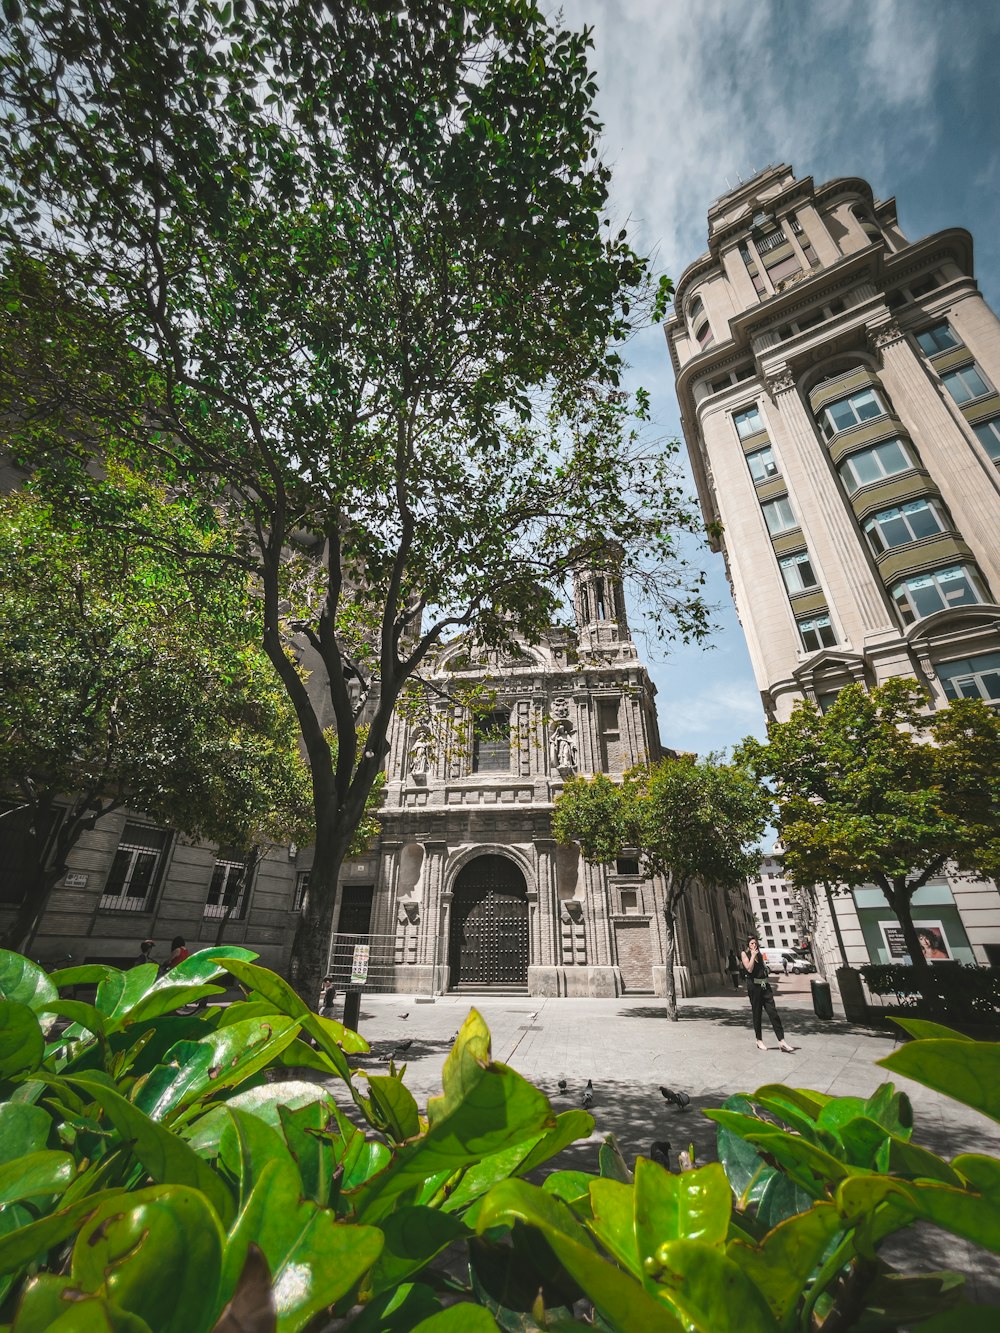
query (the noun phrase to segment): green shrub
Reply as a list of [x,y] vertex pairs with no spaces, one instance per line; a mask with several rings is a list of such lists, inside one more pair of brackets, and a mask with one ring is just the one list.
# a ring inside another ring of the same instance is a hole
[[920,972],[908,964],[866,964],[859,969],[871,994],[879,996],[894,996],[902,1006],[921,1008],[960,1020],[992,1020],[1000,1011],[1000,969],[972,964],[939,964]]
[[[377,1074],[352,1070],[347,1057],[368,1050],[358,1035],[309,1011],[281,978],[255,965],[246,949],[203,950],[159,980],[153,968],[82,967],[48,975],[17,955],[0,953],[0,1314],[10,1332],[123,1330],[127,1333],[195,1333],[336,1328],[358,1333],[604,1329],[630,1333],[834,1333],[922,1326],[927,1333],[986,1333],[1000,1313],[963,1304],[961,1276],[896,1274],[878,1254],[885,1238],[922,1219],[1000,1254],[1000,1160],[966,1153],[948,1162],[912,1142],[910,1103],[888,1083],[866,1100],[769,1085],[707,1113],[717,1122],[720,1161],[675,1175],[640,1156],[632,1172],[610,1140],[599,1153],[599,1174],[557,1169],[538,1186],[522,1179],[594,1127],[584,1110],[555,1114],[541,1091],[490,1057],[489,1032],[473,1010],[443,1068],[443,1092],[421,1113],[394,1066]],[[916,1039],[879,1062],[1000,1120],[1000,1045],[971,1042],[932,1023],[904,1023]],[[223,969],[248,991],[243,1002],[182,1015],[176,1007],[216,994]],[[275,1076],[303,1067],[342,1090],[344,1107],[319,1083]],[[98,987],[93,1005],[60,998],[60,992],[81,982]]]

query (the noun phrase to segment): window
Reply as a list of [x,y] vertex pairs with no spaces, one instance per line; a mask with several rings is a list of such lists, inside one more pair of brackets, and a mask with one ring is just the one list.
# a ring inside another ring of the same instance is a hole
[[772,447],[769,445],[764,448],[752,452],[746,455],[748,465],[754,482],[759,484],[772,479],[780,475],[773,453]]
[[757,404],[749,408],[733,414],[733,419],[741,439],[747,438],[765,429]]
[[916,335],[916,339],[922,351],[928,356],[932,356],[960,345],[948,323],[944,322],[921,332]]
[[879,555],[886,550],[936,535],[948,527],[940,507],[935,501],[924,498],[878,512],[864,522],[864,529],[871,545]]
[[803,621],[798,622],[801,640],[806,651],[815,651],[822,647],[828,647],[836,645],[836,637],[831,624],[830,617],[826,615]]
[[893,586],[892,594],[905,625],[953,606],[982,603],[988,600],[985,586],[977,571],[971,566],[958,565],[911,578]]
[[302,871],[297,873],[292,903],[292,911],[299,911],[304,907],[311,871]]
[[818,588],[818,582],[812,567],[808,552],[802,552],[779,559],[779,564],[786,587],[790,595],[812,590]]
[[240,919],[243,914],[249,877],[247,861],[234,853],[220,850],[216,860],[204,912],[204,917]]
[[929,274],[909,286],[909,294],[912,299],[916,299],[936,289],[939,285],[936,274]]
[[510,770],[510,718],[508,712],[499,711],[477,716],[474,721],[472,772],[505,772]]
[[619,703],[617,699],[598,700],[598,722],[601,768],[603,772],[620,772],[622,768],[622,752],[620,732]]
[[989,393],[990,389],[975,365],[971,364],[944,373],[940,378],[957,404],[961,404]]
[[169,838],[168,831],[134,823],[126,823],[100,902],[100,908],[106,910],[143,911],[148,907],[163,863]]
[[1000,461],[1000,416],[976,424],[973,428],[979,441],[993,460]]
[[801,272],[801,265],[797,256],[793,254],[779,260],[775,264],[767,266],[766,270],[769,278],[775,286],[797,273]]
[[798,525],[788,497],[783,496],[763,504],[762,509],[769,531],[773,537],[791,529],[795,529]]
[[731,385],[732,379],[731,375],[727,375],[716,380],[710,382],[709,387],[711,392],[715,393],[723,391]]
[[977,698],[1000,703],[1000,652],[985,654],[972,658],[939,664],[935,669],[948,699]]
[[819,422],[824,437],[829,440],[836,433],[849,429],[885,414],[887,410],[880,397],[873,388],[863,388],[845,397],[827,405],[820,414]]
[[714,342],[714,337],[708,320],[706,317],[696,330],[694,336],[699,345],[700,349],[704,349],[709,346]]
[[635,876],[639,874],[639,862],[637,858],[617,858],[616,863],[616,873],[620,875],[626,875]]
[[821,693],[817,693],[816,698],[817,705],[821,713],[825,714],[836,700],[840,691],[838,689]]
[[853,494],[862,487],[899,474],[916,466],[910,447],[898,439],[890,439],[851,455],[841,463],[838,470],[848,494]]

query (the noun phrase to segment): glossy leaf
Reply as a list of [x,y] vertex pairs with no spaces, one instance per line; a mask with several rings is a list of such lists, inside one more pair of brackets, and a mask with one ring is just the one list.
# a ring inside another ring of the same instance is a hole
[[44,970],[21,955],[4,949],[0,949],[0,998],[18,1002],[26,1005],[37,1014],[42,1013],[47,1005],[58,998],[57,988]]
[[1000,1306],[989,1306],[965,1304],[957,1304],[951,1311],[935,1315],[919,1325],[921,1333],[994,1333],[1000,1325]]
[[240,1091],[227,1097],[224,1104],[213,1105],[181,1131],[195,1150],[205,1156],[214,1156],[218,1151],[220,1138],[229,1123],[227,1108],[248,1112],[277,1130],[280,1126],[279,1105],[294,1108],[310,1104],[317,1099],[317,1085],[300,1080],[289,1080],[278,1083],[267,1083]]
[[636,1234],[635,1209],[635,1186],[609,1178],[591,1179],[589,1190],[590,1206],[589,1229],[608,1253],[640,1282],[644,1274]]
[[60,1195],[73,1179],[75,1172],[73,1157],[68,1153],[51,1150],[43,1150],[28,1154],[18,1160],[0,1165],[0,1207],[13,1203],[42,1196]]
[[330,1118],[329,1103],[324,1099],[298,1109],[278,1107],[282,1132],[289,1151],[295,1162],[301,1182],[301,1189],[306,1196],[323,1205],[329,1202],[335,1155],[330,1137],[325,1131]]
[[68,1076],[66,1082],[97,1102],[123,1139],[156,1183],[191,1186],[204,1194],[225,1224],[231,1220],[235,1210],[233,1198],[218,1174],[181,1139],[103,1083],[78,1076]]
[[600,1175],[627,1184],[631,1183],[633,1178],[632,1172],[628,1166],[614,1136],[609,1133],[605,1138],[599,1150],[598,1157]]
[[587,1172],[576,1170],[555,1171],[546,1176],[542,1183],[542,1188],[573,1207],[575,1211],[589,1216],[591,1212],[589,1190],[593,1177]]
[[440,1311],[441,1306],[430,1286],[419,1283],[402,1283],[393,1291],[389,1291],[375,1297],[352,1319],[347,1327],[350,1333],[413,1333],[413,1329],[423,1320]]
[[838,1182],[856,1169],[801,1137],[764,1122],[732,1112],[707,1110],[703,1114],[738,1133],[749,1142],[776,1158],[793,1179],[805,1189],[818,1195],[825,1191],[826,1185]]
[[492,1316],[482,1307],[466,1303],[461,1303],[442,1310],[417,1324],[412,1333],[499,1333],[498,1326]]
[[759,1245],[751,1246],[738,1239],[728,1244],[727,1253],[762,1294],[779,1323],[784,1322],[795,1309],[814,1269],[818,1267],[830,1242],[845,1227],[837,1210],[832,1204],[819,1203],[803,1213],[790,1217],[768,1232]]
[[259,956],[256,952],[237,945],[222,944],[197,950],[169,970],[161,980],[177,984],[198,984],[215,980],[230,970],[228,965],[230,961],[252,962]]
[[68,1333],[128,1333],[155,1333],[144,1320],[113,1305],[102,1297],[84,1294],[72,1278],[44,1274],[30,1280],[23,1292],[11,1333],[46,1333],[53,1329]]
[[115,1304],[147,1321],[159,1333],[207,1333],[215,1319],[224,1237],[217,1217],[202,1193],[181,1185],[155,1186],[104,1201],[82,1226],[71,1255],[71,1276],[86,1290],[106,1295]]
[[433,1208],[414,1206],[399,1208],[379,1225],[384,1238],[384,1246],[374,1267],[370,1280],[372,1292],[376,1295],[391,1289],[419,1271],[452,1243],[467,1232],[465,1225],[454,1217]]
[[650,1159],[640,1157],[635,1164],[635,1233],[640,1262],[645,1268],[653,1258],[659,1245],[668,1240],[679,1239],[697,1240],[718,1247],[724,1244],[728,1234],[732,1202],[731,1190],[723,1168],[718,1162],[674,1175]]
[[648,1277],[670,1303],[690,1333],[719,1333],[723,1330],[737,1330],[741,1333],[777,1333],[777,1324],[763,1295],[739,1266],[720,1249],[697,1241],[680,1239],[667,1242],[659,1247],[653,1262],[647,1269]]
[[955,1158],[952,1164],[970,1184],[968,1189],[958,1190],[923,1182],[913,1186],[923,1215],[948,1231],[972,1241],[995,1253],[1000,1253],[1000,1159],[976,1154],[965,1154]]
[[923,1084],[983,1113],[994,1120],[1000,1120],[1000,1043],[971,1043],[963,1039],[950,1037],[915,1041],[901,1047],[876,1062],[883,1067]]
[[49,974],[49,978],[59,990],[78,985],[98,985],[113,973],[117,973],[121,970],[108,964],[90,963],[54,971]]
[[0,1162],[13,1161],[45,1147],[52,1129],[52,1118],[43,1108],[28,1104],[8,1101],[0,1103]]
[[[57,999],[46,1006],[46,1013],[70,1019],[72,1023],[96,1036],[102,1037],[106,1035],[109,1019],[92,1005],[79,1001]],[[63,1040],[70,1040],[68,1034],[64,1033]]]
[[489,1032],[480,1016],[472,1009],[446,1061],[442,1074],[443,1096],[428,1101],[428,1128],[425,1134],[399,1148],[390,1167],[360,1190],[355,1205],[359,1219],[376,1222],[390,1211],[395,1198],[439,1172],[454,1171],[524,1141],[553,1126],[556,1120],[548,1101],[541,1092],[508,1067],[491,1061]]
[[298,1182],[282,1163],[276,1162],[264,1167],[230,1234],[225,1260],[224,1293],[234,1288],[251,1243],[259,1245],[271,1270],[279,1333],[288,1333],[303,1328],[316,1313],[347,1294],[377,1260],[382,1247],[382,1235],[376,1228],[350,1225],[338,1220],[333,1212],[301,1198]]
[[110,1017],[124,1014],[155,985],[158,975],[158,969],[155,963],[145,963],[124,971],[109,969],[98,985],[94,1004],[101,1012]]
[[37,1017],[29,1006],[17,1001],[0,999],[0,1078],[22,1077],[35,1071],[41,1066],[44,1050],[44,1036]]
[[219,1163],[239,1184],[239,1212],[244,1209],[265,1168],[277,1163],[298,1191],[302,1193],[302,1183],[297,1164],[281,1132],[257,1117],[228,1105],[224,1109],[229,1122],[220,1136],[218,1157]]
[[941,1039],[972,1042],[974,1039],[941,1024],[929,1020],[903,1017],[894,1014],[891,1020],[900,1027],[912,1037],[918,1039]]
[[588,1112],[579,1108],[557,1114],[555,1127],[545,1133],[518,1166],[518,1174],[526,1175],[545,1162],[550,1160],[571,1144],[580,1140],[589,1138],[593,1132],[595,1124],[594,1117]]
[[388,1133],[394,1142],[401,1143],[420,1133],[420,1117],[416,1101],[399,1078],[368,1074],[369,1095],[385,1121]]
[[[166,977],[118,1016],[121,1023],[133,1024],[157,1018],[174,1010],[183,1005],[192,1004],[224,993],[224,988],[213,984],[180,984]],[[172,973],[167,975],[172,979]]]
[[92,1195],[69,1206],[61,1208],[45,1217],[0,1237],[0,1274],[16,1272],[77,1232],[83,1220],[95,1211],[104,1200],[127,1197],[119,1190],[106,1190]]
[[481,1234],[491,1227],[519,1222],[539,1230],[564,1267],[613,1327],[641,1329],[643,1333],[681,1333],[682,1324],[634,1279],[603,1258],[568,1208],[557,1199],[538,1188],[517,1179],[497,1184],[483,1202],[477,1222],[477,1231]]
[[137,1089],[134,1099],[137,1105],[155,1120],[167,1118],[199,1099],[240,1083],[265,1066],[295,1039],[299,1027],[294,1020],[280,1016],[271,1019],[247,1020],[209,1034],[199,1041],[181,1041],[167,1053],[166,1062],[152,1070]]

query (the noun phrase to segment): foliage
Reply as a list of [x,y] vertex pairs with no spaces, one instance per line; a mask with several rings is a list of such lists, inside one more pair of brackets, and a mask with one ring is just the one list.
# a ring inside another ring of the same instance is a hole
[[953,963],[931,967],[929,976],[925,971],[919,972],[910,966],[898,964],[867,964],[858,968],[871,994],[881,996],[894,995],[901,1003],[914,1005],[920,996],[932,1006],[945,1011],[953,1018],[993,1018],[1000,1010],[1000,970],[971,964],[965,965]]
[[[124,804],[191,835],[246,849],[268,841],[308,838],[310,802],[293,713],[255,639],[256,605],[241,569],[218,565],[216,536],[203,531],[192,512],[123,468],[76,491],[75,504],[58,508],[25,489],[0,498],[0,618],[6,627],[0,651],[0,789],[34,848],[35,879],[11,928],[11,939],[27,939],[83,830]],[[150,544],[122,542],[115,515],[146,528]],[[169,550],[179,535],[189,548],[201,548],[202,558],[174,559]],[[82,514],[90,505],[104,521],[92,525]]]
[[[109,450],[156,462],[180,489],[225,502],[230,533],[250,538],[243,555],[261,580],[265,648],[296,710],[312,775],[317,837],[309,902],[295,941],[305,991],[316,988],[340,862],[386,754],[388,728],[397,696],[447,634],[472,628],[485,643],[537,637],[557,612],[572,564],[615,542],[625,572],[649,593],[666,629],[698,636],[708,627],[699,581],[677,558],[675,531],[699,528],[694,509],[671,475],[670,449],[647,449],[631,430],[618,349],[648,307],[661,316],[670,283],[653,293],[647,267],[607,215],[609,169],[600,159],[588,33],[551,25],[531,0],[326,5],[310,0],[141,0],[27,0],[9,5],[0,47],[0,220],[10,292],[3,308],[12,380],[8,427],[15,456],[29,466],[52,465],[57,422],[59,456]],[[308,690],[288,653],[304,643],[313,688]],[[331,713],[340,745],[334,758],[323,731]]]
[[769,723],[767,744],[748,739],[741,748],[741,759],[776,784],[786,872],[798,884],[877,885],[899,920],[913,965],[928,972],[913,924],[910,906],[914,892],[949,864],[990,878],[1000,871],[1000,717],[981,701],[964,699],[928,715],[924,690],[913,680],[894,679],[869,692],[854,684],[842,690],[825,714],[810,702],[799,703],[789,721]]
[[642,871],[647,877],[662,876],[665,884],[666,964],[668,1015],[676,1021],[677,1014],[673,972],[676,910],[688,889],[695,881],[725,889],[741,884],[758,866],[757,844],[764,831],[771,801],[744,767],[720,762],[717,758],[682,755],[665,758],[648,768],[640,767],[627,772],[619,784],[602,775],[570,780],[558,798],[553,815],[553,830],[559,842],[578,841],[585,860],[608,863],[629,850],[638,852]]
[[[919,1326],[932,1333],[987,1329],[999,1312],[963,1305],[960,1275],[895,1273],[878,1253],[883,1242],[915,1221],[926,1221],[1000,1254],[1000,1161],[968,1152],[949,1162],[913,1142],[910,1101],[887,1083],[865,1100],[770,1084],[708,1113],[718,1124],[720,1161],[675,1174],[640,1156],[631,1171],[611,1140],[599,1153],[600,1174],[556,1169],[538,1187],[523,1178],[594,1128],[592,1116],[576,1109],[557,1116],[538,1089],[490,1057],[489,1033],[473,1010],[443,1067],[443,1091],[421,1115],[398,1070],[364,1074],[352,1066],[368,1052],[358,1035],[309,1011],[281,978],[257,966],[247,950],[227,946],[195,954],[162,979],[147,965],[123,973],[98,964],[47,975],[17,954],[0,954],[0,1310],[14,1333],[52,1328],[202,1331],[301,1329],[327,1309],[352,1333],[501,1329],[534,1332],[602,1327],[617,1333],[815,1333]],[[879,1063],[1000,1121],[1000,1049],[915,1020],[902,1024],[916,1039]],[[218,993],[223,968],[239,978],[248,999],[182,1016],[176,1006]],[[93,1003],[64,998],[77,985],[97,985]],[[271,1080],[299,1067],[325,1083]],[[346,1115],[330,1088],[348,1097]]]

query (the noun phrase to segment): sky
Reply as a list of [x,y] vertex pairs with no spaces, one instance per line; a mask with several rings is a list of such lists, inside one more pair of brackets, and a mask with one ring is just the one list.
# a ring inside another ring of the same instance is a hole
[[[1000,312],[1000,104],[996,63],[1000,40],[1000,5],[994,0],[612,0],[564,0],[562,13],[568,27],[592,26],[599,114],[605,125],[601,154],[613,170],[611,209],[615,224],[628,225],[636,249],[655,255],[657,266],[675,279],[707,248],[707,210],[714,198],[769,164],[784,162],[819,184],[844,175],[868,179],[877,198],[896,197],[900,227],[910,241],[946,227],[965,226],[974,237],[975,272],[986,300]],[[667,746],[704,753],[725,749],[749,734],[765,734],[759,695],[724,575],[722,557],[705,550],[694,557],[708,573],[708,598],[719,606],[710,646],[673,646],[668,652],[641,634],[641,618],[633,614],[633,630],[657,688],[661,735]],[[629,344],[630,387],[645,386],[651,394],[655,432],[669,439],[681,435],[673,379],[662,328],[652,326]]]

